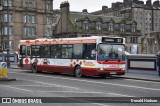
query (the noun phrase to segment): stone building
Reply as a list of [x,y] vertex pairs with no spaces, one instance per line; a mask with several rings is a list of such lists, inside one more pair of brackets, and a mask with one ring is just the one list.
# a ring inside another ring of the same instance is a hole
[[[51,37],[52,33],[52,29],[51,27],[52,23],[53,9],[53,0],[0,0],[1,6],[2,7],[0,11],[0,42],[1,40],[0,47],[0,51],[5,51],[8,47],[9,44],[10,51],[13,52],[17,51],[18,45],[19,40],[24,39],[33,39],[41,37]],[[9,40],[11,41],[7,41],[7,37],[9,34]],[[8,15],[8,19],[7,17]]]
[[118,36],[125,37],[126,39],[126,43],[127,51],[130,52],[134,44],[137,48],[138,49],[136,53],[141,53],[141,37],[140,32],[141,31],[137,30],[137,23],[134,21],[128,21],[121,17],[106,16],[100,15],[93,15],[88,13],[86,9],[85,9],[81,12],[71,12],[69,8],[69,3],[67,2],[63,2],[60,6],[60,12],[56,11],[57,14],[59,14],[59,20],[54,22],[57,22],[57,24],[56,24],[53,36],[54,38],[65,37],[76,37],[95,36],[99,36],[103,35],[108,36]]
[[[145,42],[146,44],[142,43],[144,44],[141,46],[145,46],[147,47],[142,47],[145,49],[142,49],[142,53],[146,53],[149,54],[157,52],[152,48],[158,48],[158,45],[155,44],[156,41],[155,40],[156,37],[151,33],[159,32],[160,26],[160,4],[159,0],[155,1],[152,5],[152,1],[151,0],[147,0],[145,4],[143,1],[135,0],[123,0],[123,2],[120,2],[112,3],[112,7],[110,8],[103,8],[106,6],[103,6],[102,10],[96,11],[90,14],[99,15],[122,17],[126,19],[124,20],[128,20],[133,21],[134,19],[137,23],[137,28],[139,31],[140,29],[143,36],[142,41],[143,42]],[[152,40],[152,44],[151,42]],[[147,44],[148,46],[146,46]]]

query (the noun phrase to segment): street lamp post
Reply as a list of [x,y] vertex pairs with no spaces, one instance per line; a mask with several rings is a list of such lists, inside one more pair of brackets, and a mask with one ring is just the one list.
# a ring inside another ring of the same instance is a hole
[[[10,48],[9,44],[10,42],[9,35],[10,37],[9,32],[9,0],[7,0],[7,36],[6,34],[7,38],[7,46],[6,44],[7,50],[7,67],[10,68]],[[0,10],[3,10],[3,5],[1,4],[0,6]],[[3,29],[4,31],[4,28]],[[4,33],[3,32],[3,34],[4,34]],[[1,36],[2,38],[2,35]]]
[[10,42],[9,35],[10,37],[9,32],[9,0],[7,0],[7,42],[8,40],[7,49],[7,67],[10,68]]

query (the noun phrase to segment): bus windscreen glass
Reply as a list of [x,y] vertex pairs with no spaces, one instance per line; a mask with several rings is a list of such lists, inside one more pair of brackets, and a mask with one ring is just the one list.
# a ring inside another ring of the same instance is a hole
[[98,49],[98,53],[97,57],[98,55],[98,60],[102,61],[101,60],[107,61],[110,60],[124,60],[125,58],[125,49],[124,45],[119,45],[105,44],[99,44]]

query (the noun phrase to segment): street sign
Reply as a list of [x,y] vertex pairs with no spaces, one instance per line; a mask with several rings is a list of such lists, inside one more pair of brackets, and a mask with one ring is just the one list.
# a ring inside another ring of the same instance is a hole
[[7,64],[6,63],[2,63],[2,68],[6,68],[7,66]]

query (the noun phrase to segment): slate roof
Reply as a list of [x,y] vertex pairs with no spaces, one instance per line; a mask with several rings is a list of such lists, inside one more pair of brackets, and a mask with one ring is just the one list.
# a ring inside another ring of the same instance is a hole
[[[102,15],[95,15],[84,13],[76,13],[70,12],[70,17],[69,18],[72,24],[73,24],[75,27],[76,21],[85,20],[86,18],[91,22],[98,20],[96,19],[101,19],[103,24],[105,22],[110,22],[108,21],[112,20],[116,23],[120,23],[125,19],[121,17],[106,16]],[[130,24],[134,22],[132,21],[126,21],[126,24]]]

